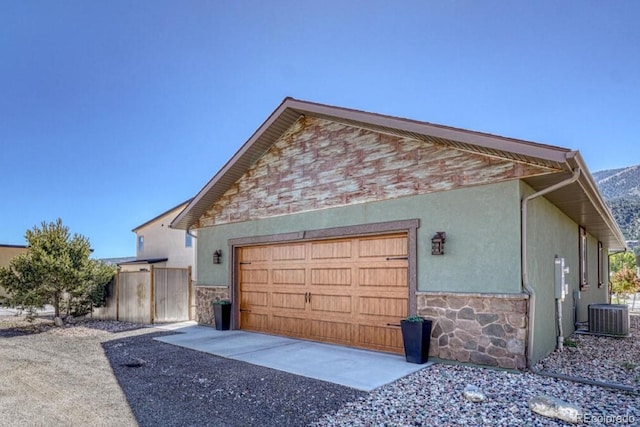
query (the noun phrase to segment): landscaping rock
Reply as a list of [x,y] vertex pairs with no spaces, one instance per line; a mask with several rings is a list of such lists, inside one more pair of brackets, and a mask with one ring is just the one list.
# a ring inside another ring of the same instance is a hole
[[464,397],[468,400],[472,402],[482,402],[486,400],[486,396],[484,392],[479,388],[473,385],[467,385],[462,393]]
[[54,321],[55,326],[62,327],[64,324],[63,320],[59,317],[56,317],[55,316]]
[[583,414],[583,410],[577,406],[551,396],[539,395],[529,400],[528,404],[531,411],[549,418],[557,419],[572,423],[578,423]]

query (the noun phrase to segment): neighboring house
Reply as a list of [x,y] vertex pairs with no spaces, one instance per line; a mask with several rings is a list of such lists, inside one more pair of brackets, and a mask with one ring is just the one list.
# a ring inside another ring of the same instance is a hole
[[115,266],[119,265],[119,264],[136,260],[136,257],[118,257],[114,258],[103,258],[97,259],[100,261],[108,265]]
[[573,150],[421,122],[295,100],[288,97],[173,221],[172,228],[198,231],[196,317],[202,323],[211,323],[210,301],[228,296],[233,302],[232,327],[392,352],[402,352],[402,339],[398,324],[406,315],[421,315],[433,320],[431,354],[442,358],[512,368],[534,363],[554,349],[557,339],[555,284],[556,255],[569,266],[568,291],[561,305],[563,334],[570,335],[576,322],[586,322],[588,303],[607,303],[607,252],[625,248],[624,238],[602,198],[580,154]]
[[193,276],[195,279],[196,254],[195,236],[183,230],[171,229],[169,226],[172,220],[182,211],[189,201],[186,201],[164,212],[132,230],[136,235],[136,256],[135,260],[119,262],[118,265],[122,271],[130,271],[149,270],[151,265],[158,267],[186,268],[191,266],[193,270]]
[[[5,267],[9,266],[11,259],[27,250],[27,247],[23,245],[6,245],[0,244],[0,267]],[[4,297],[8,295],[2,286],[0,286],[0,297]]]

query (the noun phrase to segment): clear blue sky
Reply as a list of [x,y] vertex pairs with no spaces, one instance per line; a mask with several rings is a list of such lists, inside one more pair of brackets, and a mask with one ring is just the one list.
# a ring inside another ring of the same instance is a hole
[[305,1],[85,0],[0,0],[0,244],[23,244],[25,230],[60,217],[71,230],[89,237],[97,258],[135,255],[135,236],[130,229],[196,194],[286,96],[508,136],[580,150],[592,171],[640,164],[640,0],[592,1]]

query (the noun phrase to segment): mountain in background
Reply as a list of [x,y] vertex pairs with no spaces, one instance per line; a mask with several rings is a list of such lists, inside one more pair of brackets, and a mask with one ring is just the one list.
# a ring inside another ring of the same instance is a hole
[[639,239],[640,241],[640,165],[630,167],[599,171],[592,174],[598,187],[606,202],[609,206],[619,226],[630,246],[636,246]]

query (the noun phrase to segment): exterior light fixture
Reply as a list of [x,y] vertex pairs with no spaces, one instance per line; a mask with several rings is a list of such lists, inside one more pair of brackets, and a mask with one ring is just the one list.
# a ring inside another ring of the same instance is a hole
[[436,233],[432,238],[431,240],[432,244],[432,255],[444,255],[444,245],[446,238],[446,232],[436,232]]
[[213,254],[213,263],[216,264],[221,264],[222,251],[221,249],[217,249]]

